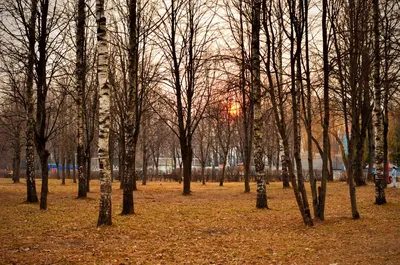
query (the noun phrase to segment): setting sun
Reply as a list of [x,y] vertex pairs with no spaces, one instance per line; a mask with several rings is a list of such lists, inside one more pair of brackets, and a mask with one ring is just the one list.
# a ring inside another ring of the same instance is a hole
[[230,106],[229,110],[229,114],[233,117],[235,117],[239,115],[240,109],[240,104],[237,102],[233,102]]

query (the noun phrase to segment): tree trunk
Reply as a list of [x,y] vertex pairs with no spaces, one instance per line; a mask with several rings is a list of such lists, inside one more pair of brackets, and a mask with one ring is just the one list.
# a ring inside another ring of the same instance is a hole
[[324,109],[323,132],[323,154],[322,161],[323,159],[321,188],[319,189],[318,200],[318,217],[320,220],[324,220],[325,208],[326,191],[328,175],[328,160],[330,156],[329,139],[329,116],[330,112],[329,103],[329,61],[328,54],[329,50],[328,43],[327,12],[328,5],[327,0],[323,0],[323,16],[322,20],[323,42],[323,59],[324,81]]
[[145,125],[143,133],[142,146],[142,152],[143,156],[142,157],[143,162],[142,173],[142,185],[146,185],[147,183],[147,169],[148,163],[147,158],[148,160],[147,156],[146,139],[146,127]]
[[202,163],[201,168],[201,176],[202,184],[204,185],[206,184],[205,177],[205,163]]
[[227,159],[228,154],[225,152],[224,151],[223,164],[222,171],[221,173],[219,186],[223,186],[224,181],[226,172],[225,173],[226,169]]
[[104,6],[104,0],[96,0],[97,35],[98,66],[97,71],[98,81],[100,93],[99,116],[99,141],[98,145],[99,147],[98,151],[100,175],[100,201],[99,214],[97,226],[106,225],[112,225],[112,215],[111,192],[112,188],[111,181],[108,148],[110,120],[110,90],[108,82],[108,43],[106,22]]
[[[352,218],[356,219],[360,218],[357,208],[356,197],[356,193],[354,179],[354,162],[355,150],[358,141],[357,137],[358,133],[357,129],[359,125],[359,115],[357,109],[357,102],[355,97],[356,93],[357,56],[356,46],[358,43],[357,31],[356,26],[356,19],[355,15],[356,13],[354,0],[349,0],[349,45],[350,49],[349,60],[350,66],[349,72],[351,95],[352,95],[351,104],[351,138],[349,141],[349,150],[348,163],[349,161],[348,174],[349,189],[351,204],[352,214]],[[349,140],[349,135],[347,135],[347,136]]]
[[48,184],[48,158],[50,154],[49,153],[45,148],[45,144],[42,142],[40,143],[39,143],[37,148],[40,160],[41,169],[42,177],[42,183],[40,201],[40,209],[42,210],[46,210],[47,208],[47,204]]
[[13,176],[12,176],[14,184],[15,183],[19,183],[20,181],[20,172],[21,154],[21,147],[20,140],[18,137],[18,141],[15,146],[13,161]]
[[185,144],[181,144],[182,148],[181,147],[183,166],[183,195],[190,195],[191,191],[190,189],[191,177],[192,154],[192,152],[191,145],[185,146]]
[[373,123],[370,123],[368,127],[368,159],[369,157],[368,164],[368,168],[367,179],[370,181],[374,181],[373,171],[375,159],[375,150],[374,127]]
[[355,163],[355,167],[354,178],[356,186],[363,186],[367,185],[366,180],[364,176],[364,147],[365,137],[362,136],[358,138],[356,151],[356,155],[354,159]]
[[35,160],[34,162],[35,154],[34,143],[35,131],[35,124],[33,116],[34,112],[33,86],[34,74],[34,60],[36,51],[35,48],[36,37],[35,39],[36,31],[36,21],[38,0],[31,0],[31,16],[29,22],[29,34],[28,38],[29,44],[28,58],[27,73],[26,93],[27,101],[27,122],[26,145],[26,159],[27,163],[26,172],[27,196],[27,202],[32,203],[38,202],[35,181]]
[[[248,92],[246,90],[246,60],[244,38],[244,27],[243,18],[244,14],[243,5],[243,1],[239,1],[240,8],[240,35],[241,57],[240,80],[240,84],[242,99],[243,125],[244,140],[243,143],[243,150],[244,182],[245,188],[244,193],[250,193],[250,187],[249,182],[251,171],[252,145],[253,139],[253,107],[252,92],[250,89],[250,100],[247,100],[248,96],[247,97]],[[247,106],[247,101],[249,103]]]
[[77,120],[77,154],[78,176],[78,198],[86,198],[88,189],[87,186],[87,180],[85,176],[86,175],[84,171],[85,167],[84,146],[84,139],[83,135],[84,133],[85,115],[87,115],[86,110],[85,96],[86,74],[86,67],[85,44],[85,23],[86,17],[85,4],[85,0],[78,0],[78,5],[77,12],[78,10],[76,38],[77,43],[76,58],[76,67],[77,87],[76,87],[78,95],[77,98],[77,111],[78,115]]
[[251,72],[253,96],[254,108],[254,124],[253,131],[254,153],[254,163],[256,171],[257,193],[256,207],[260,209],[268,208],[267,201],[264,165],[263,134],[263,111],[261,103],[260,64],[260,18],[261,0],[254,0],[252,4],[252,28],[251,51]]
[[126,158],[125,157],[126,151],[125,136],[125,132],[124,125],[120,127],[119,152],[119,171],[120,185],[120,189],[123,189],[124,185],[125,177],[125,162]]
[[36,118],[35,141],[38,154],[39,155],[42,172],[42,183],[40,203],[40,209],[44,210],[47,209],[48,177],[48,158],[50,154],[46,148],[46,144],[48,137],[46,137],[46,125],[48,117],[47,114],[46,101],[48,89],[47,84],[47,71],[46,69],[47,55],[46,43],[48,39],[48,29],[47,25],[49,6],[49,0],[41,1],[39,22],[40,24],[40,31],[38,45],[39,57],[37,69],[37,89],[36,112]]
[[85,165],[84,170],[86,171],[85,173],[86,187],[86,191],[89,192],[90,192],[90,188],[91,172],[91,158],[90,145],[89,145],[86,150],[85,153]]
[[373,0],[373,7],[374,29],[374,73],[374,93],[375,99],[374,103],[375,125],[375,145],[376,149],[375,160],[376,169],[375,188],[376,198],[375,202],[378,206],[386,203],[385,190],[385,182],[386,182],[384,174],[384,161],[383,138],[383,128],[381,91],[380,64],[381,59],[380,54],[379,40],[380,38],[380,15],[379,0]]
[[61,165],[62,167],[62,185],[65,185],[66,171],[66,160],[65,155],[62,155]]
[[74,158],[72,163],[73,167],[73,183],[76,183],[76,169],[75,158]]
[[280,161],[281,161],[281,175],[283,184],[283,188],[286,189],[286,188],[290,188],[289,180],[289,176],[287,164],[287,159],[286,161],[285,155],[283,142],[281,139],[280,144],[281,148],[282,148],[280,153],[282,154]]
[[59,159],[56,155],[55,161],[56,169],[56,176],[57,180],[60,180],[60,172],[59,168],[60,162],[59,164]]
[[70,167],[71,163],[71,159],[69,158],[68,157],[67,161],[66,176],[69,180],[71,177]]

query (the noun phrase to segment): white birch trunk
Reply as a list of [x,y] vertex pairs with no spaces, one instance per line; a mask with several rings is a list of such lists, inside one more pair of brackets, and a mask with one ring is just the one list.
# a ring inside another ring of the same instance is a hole
[[265,165],[263,159],[264,155],[262,143],[263,143],[263,113],[261,103],[260,71],[260,41],[259,37],[260,27],[260,18],[261,0],[254,0],[252,8],[252,32],[251,55],[252,85],[254,96],[254,133],[253,137],[254,141],[254,162],[256,171],[257,191],[257,196],[256,207],[261,209],[264,208],[268,208],[267,203],[266,187],[264,169]]
[[97,27],[97,41],[98,63],[98,69],[97,73],[98,77],[100,95],[99,96],[99,141],[98,145],[99,147],[98,151],[100,174],[100,201],[99,216],[97,226],[106,225],[111,225],[112,223],[111,212],[112,214],[111,195],[112,186],[111,183],[111,173],[109,161],[109,139],[110,117],[110,89],[108,81],[108,46],[106,20],[104,6],[104,0],[97,0],[96,3]]

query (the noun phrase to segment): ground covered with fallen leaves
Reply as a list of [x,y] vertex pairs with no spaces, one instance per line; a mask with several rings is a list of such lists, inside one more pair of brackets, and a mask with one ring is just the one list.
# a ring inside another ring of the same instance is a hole
[[[59,180],[49,180],[48,210],[39,210],[39,205],[24,203],[26,188],[25,183],[12,184],[10,179],[0,179],[0,264],[329,264],[400,264],[400,189],[386,188],[387,204],[382,206],[374,205],[374,184],[357,188],[357,201],[361,219],[352,221],[348,188],[344,182],[328,183],[325,222],[317,222],[310,228],[304,226],[295,202],[292,189],[282,189],[282,183],[271,183],[267,187],[269,210],[259,210],[255,208],[255,183],[251,186],[252,192],[245,195],[243,183],[225,183],[223,188],[216,183],[192,183],[192,196],[182,196],[182,186],[175,182],[149,182],[147,186],[138,186],[139,190],[134,193],[136,215],[121,216],[122,193],[116,181],[113,186],[113,226],[96,228],[98,213],[99,181],[91,181],[92,192],[88,193],[88,199],[76,199],[77,185],[70,180],[63,186]],[[40,191],[41,182],[37,180],[37,190]]]

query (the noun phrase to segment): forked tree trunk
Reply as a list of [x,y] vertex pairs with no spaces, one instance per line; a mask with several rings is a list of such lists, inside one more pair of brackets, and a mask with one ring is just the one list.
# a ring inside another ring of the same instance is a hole
[[379,0],[373,0],[373,7],[374,29],[374,73],[374,93],[375,99],[374,103],[375,123],[375,153],[375,163],[376,169],[375,188],[376,198],[375,202],[378,206],[386,203],[385,190],[384,161],[383,142],[383,125],[381,101],[381,89],[380,66],[380,59],[381,61],[380,52],[379,42],[380,34],[380,15]]
[[108,149],[110,122],[110,88],[108,82],[108,43],[106,21],[104,6],[104,0],[96,0],[97,35],[98,67],[97,72],[100,95],[99,114],[99,147],[98,151],[100,175],[100,201],[99,214],[97,226],[106,225],[112,225],[112,215],[111,192],[112,190]]
[[29,22],[29,34],[28,38],[29,42],[28,61],[27,70],[27,82],[26,86],[27,108],[27,122],[26,145],[26,158],[27,162],[26,173],[27,195],[27,202],[32,203],[38,202],[35,181],[35,164],[34,160],[35,156],[34,142],[35,132],[35,124],[33,116],[34,112],[33,86],[34,74],[34,55],[36,51],[35,48],[36,23],[38,0],[31,0],[31,16]]

